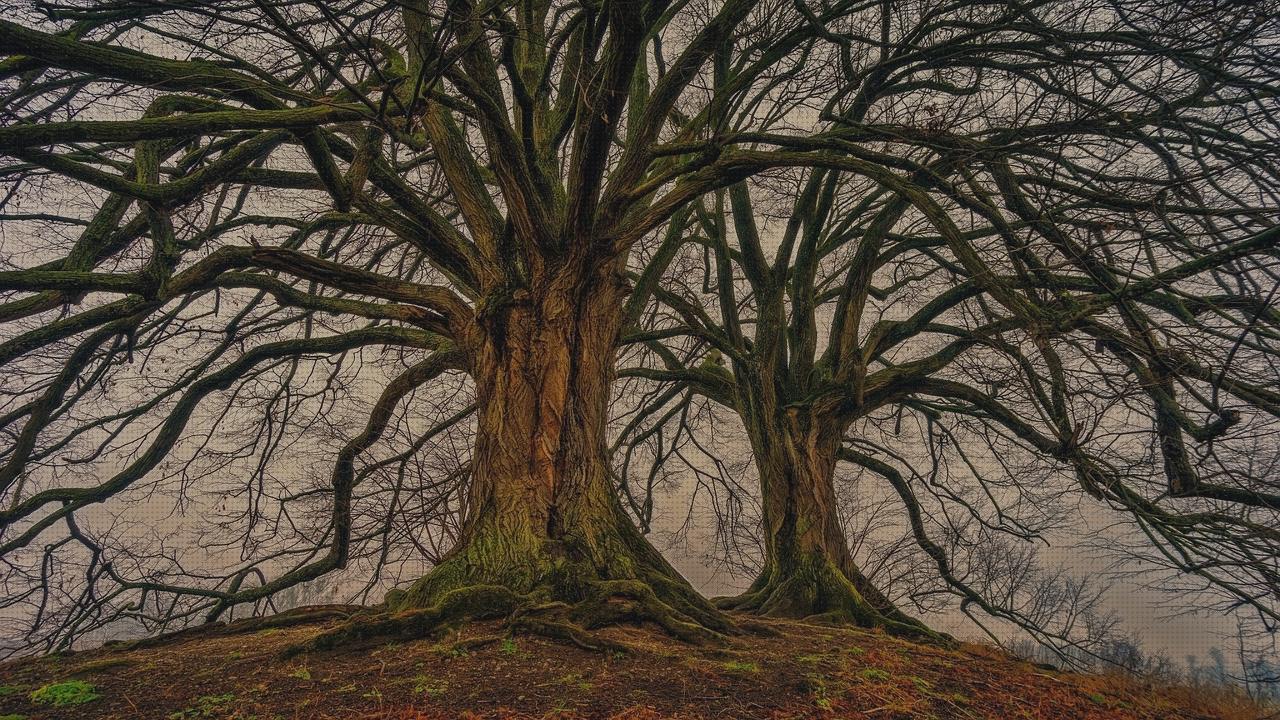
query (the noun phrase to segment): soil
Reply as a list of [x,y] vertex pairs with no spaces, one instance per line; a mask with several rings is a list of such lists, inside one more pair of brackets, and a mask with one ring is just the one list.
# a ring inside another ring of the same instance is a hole
[[[1258,709],[1204,698],[1189,689],[1162,687],[1127,678],[1071,674],[1021,662],[987,646],[966,644],[953,649],[918,644],[878,632],[776,620],[758,621],[766,629],[719,644],[697,646],[682,643],[653,628],[617,627],[599,632],[632,648],[626,653],[598,653],[544,637],[504,633],[499,623],[471,623],[442,637],[391,644],[367,644],[283,658],[284,652],[342,621],[332,607],[301,623],[277,628],[249,622],[133,646],[117,645],[83,652],[17,660],[0,665],[0,720],[143,718],[265,720],[325,719],[426,720],[462,718],[658,720],[872,718],[876,720],[973,718],[1075,720],[1247,718]],[[51,684],[78,680],[91,686],[96,699],[62,707],[34,702],[30,694]]]

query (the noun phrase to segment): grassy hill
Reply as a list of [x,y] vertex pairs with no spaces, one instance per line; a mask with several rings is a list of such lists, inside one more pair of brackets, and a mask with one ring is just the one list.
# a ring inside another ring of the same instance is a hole
[[367,645],[283,659],[283,651],[337,622],[343,608],[320,608],[280,623],[249,621],[153,641],[0,664],[0,720],[133,718],[340,719],[425,720],[439,718],[614,718],[618,720],[790,718],[1022,718],[1051,720],[1265,718],[1263,711],[1230,694],[1157,686],[1126,678],[1065,673],[1030,665],[983,646],[969,645],[953,650],[915,644],[873,632],[778,621],[766,623],[777,635],[749,635],[720,646],[688,646],[643,628],[615,628],[603,633],[633,649],[625,653],[600,653],[538,637],[504,635],[495,624],[473,624],[442,638],[404,643]]

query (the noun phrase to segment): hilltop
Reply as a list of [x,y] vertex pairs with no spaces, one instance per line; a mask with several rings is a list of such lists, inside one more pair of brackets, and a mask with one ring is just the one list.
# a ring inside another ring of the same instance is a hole
[[985,646],[967,644],[953,650],[917,644],[875,632],[772,620],[764,625],[777,634],[739,637],[722,646],[689,646],[645,628],[613,628],[603,634],[634,649],[625,653],[598,653],[540,637],[502,635],[496,624],[474,623],[442,638],[392,644],[374,644],[284,658],[282,652],[340,621],[344,608],[326,607],[130,644],[117,644],[90,651],[19,660],[0,665],[0,719],[227,718],[236,720],[309,719],[427,720],[455,718],[659,720],[838,718],[1020,718],[1054,720],[1178,720],[1262,718],[1264,713],[1231,696],[1211,698],[1184,688],[1164,687],[1128,678],[1074,674],[1032,665]]

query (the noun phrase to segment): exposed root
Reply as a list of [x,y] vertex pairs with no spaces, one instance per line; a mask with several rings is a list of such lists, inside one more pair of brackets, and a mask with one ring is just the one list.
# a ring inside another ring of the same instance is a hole
[[522,631],[554,639],[567,641],[585,650],[597,652],[608,652],[625,653],[632,649],[625,644],[613,641],[587,631],[580,626],[573,623],[560,620],[531,617],[521,617],[511,622],[511,630]]
[[365,608],[353,605],[318,605],[291,609],[271,616],[245,618],[228,623],[220,621],[203,624],[156,636],[124,641],[113,640],[104,643],[104,647],[126,650],[133,650],[154,647],[174,642],[196,638],[224,636],[257,632],[268,629],[279,629],[326,620],[346,619],[363,612]]
[[921,622],[907,615],[891,605],[883,609],[873,606],[858,590],[856,586],[831,563],[819,561],[785,575],[774,572],[763,573],[746,592],[738,596],[714,598],[712,602],[717,608],[769,617],[798,619],[809,623],[831,625],[853,625],[868,628],[880,628],[893,635],[946,646],[955,642],[951,637],[932,630]]
[[283,653],[286,658],[305,652],[328,650],[343,645],[371,640],[408,640],[429,637],[462,621],[492,619],[508,616],[529,599],[501,586],[480,585],[453,590],[442,595],[439,602],[432,607],[395,613],[380,612],[353,618],[339,627],[319,635],[304,643],[287,648]]
[[[670,635],[683,641],[696,644],[725,639],[723,633],[700,624],[680,610],[659,598],[651,586],[641,581],[623,580],[609,580],[596,583],[593,594],[573,608],[571,616],[575,621],[590,629],[623,622],[638,623],[650,622],[657,625]],[[724,618],[716,618],[718,627],[730,627]]]
[[[628,646],[591,632],[602,627],[624,623],[637,624],[652,623],[676,639],[695,644],[724,640],[727,633],[736,633],[738,628],[717,612],[704,610],[680,594],[672,594],[670,600],[662,598],[649,583],[638,580],[601,580],[584,584],[585,598],[573,603],[547,599],[547,593],[519,594],[502,586],[481,585],[459,588],[442,594],[439,601],[431,607],[397,611],[377,610],[350,618],[348,622],[283,651],[286,658],[307,652],[329,650],[345,645],[375,641],[402,641],[434,637],[467,621],[501,619],[509,632],[526,632],[566,641],[584,649],[602,652],[628,652]],[[492,636],[481,639],[492,642]]]

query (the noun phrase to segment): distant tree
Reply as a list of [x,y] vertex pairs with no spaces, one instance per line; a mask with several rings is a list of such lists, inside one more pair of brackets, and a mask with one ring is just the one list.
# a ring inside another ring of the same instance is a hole
[[857,567],[842,529],[834,479],[840,461],[879,477],[898,495],[904,523],[960,605],[1044,633],[1038,621],[1002,598],[996,575],[982,572],[978,536],[990,530],[1029,540],[1088,521],[1073,509],[1110,508],[1140,534],[1133,549],[1273,621],[1280,618],[1276,528],[1279,398],[1270,387],[1277,374],[1280,128],[1267,100],[1279,87],[1263,46],[1278,28],[1259,8],[1067,3],[1027,7],[895,4],[881,32],[881,50],[842,58],[850,87],[818,110],[838,120],[835,149],[809,170],[774,170],[705,195],[673,222],[704,258],[700,268],[660,287],[648,318],[652,340],[621,374],[687,388],[653,394],[633,437],[651,438],[654,425],[676,421],[669,408],[700,394],[736,411],[746,429],[759,478],[766,552],[763,570],[745,594],[722,605],[772,615],[823,617],[912,631],[919,624],[901,614]]

